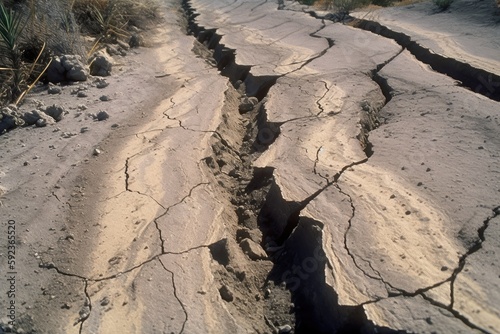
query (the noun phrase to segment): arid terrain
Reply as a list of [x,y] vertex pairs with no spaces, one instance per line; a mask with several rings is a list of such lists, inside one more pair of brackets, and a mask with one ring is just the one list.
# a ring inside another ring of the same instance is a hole
[[0,135],[0,265],[2,276],[0,307],[0,333],[441,333],[500,333],[500,59],[500,13],[494,1],[455,0],[449,9],[440,12],[429,0],[405,6],[354,11],[351,18],[340,23],[327,11],[290,1],[246,0],[163,0],[161,7],[162,18],[153,30],[142,32],[147,45],[114,55],[111,77],[89,77],[87,81],[57,85],[58,91],[49,93],[49,86],[38,84],[18,108],[22,113],[53,104],[64,109],[63,119],[43,127],[23,126]]

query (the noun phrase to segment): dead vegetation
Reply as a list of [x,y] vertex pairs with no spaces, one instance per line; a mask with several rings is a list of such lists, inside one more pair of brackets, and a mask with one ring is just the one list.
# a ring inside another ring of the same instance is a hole
[[[13,103],[17,104],[42,76],[53,56],[66,54],[79,55],[85,60],[95,51],[107,43],[116,43],[118,39],[127,42],[133,34],[142,29],[146,29],[158,16],[158,7],[157,0],[75,0],[71,1],[61,0],[52,1],[46,0],[25,0],[17,1],[7,0],[0,4],[0,104]],[[82,36],[89,36],[93,37],[93,42],[87,44]]]

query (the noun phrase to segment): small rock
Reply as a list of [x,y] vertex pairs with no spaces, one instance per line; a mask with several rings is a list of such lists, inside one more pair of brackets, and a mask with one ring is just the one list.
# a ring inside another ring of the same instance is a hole
[[246,97],[242,97],[244,98],[241,98],[239,108],[240,113],[244,113],[253,110],[254,106],[258,103],[258,100],[254,97],[249,97],[251,98]]
[[78,109],[83,111],[87,109],[87,106],[82,104],[81,104],[79,105],[78,105],[77,109],[78,107]]
[[102,95],[100,98],[101,101],[109,101],[111,100],[109,96],[106,95]]
[[65,111],[62,107],[59,106],[54,104],[55,105],[50,106],[46,108],[45,113],[50,116],[57,122],[61,121],[63,118]]
[[250,259],[254,260],[265,259],[267,258],[267,255],[263,248],[257,243],[252,240],[248,238],[245,238],[245,239],[241,241],[240,246],[244,252],[244,253],[248,255]]
[[405,213],[406,215],[410,215],[411,213],[410,209],[409,211],[408,209]]
[[52,121],[52,122],[47,119],[43,118],[41,118],[37,120],[35,124],[38,127],[44,127],[48,125],[49,124],[54,124],[54,121]]
[[71,307],[71,305],[67,303],[65,303],[60,307],[63,309],[70,309]]
[[82,127],[80,131],[80,133],[84,133],[89,131],[89,128],[87,127]]
[[110,58],[103,53],[102,53],[98,55],[92,60],[90,67],[90,71],[91,75],[98,76],[108,76],[111,74],[112,66],[112,62]]
[[101,150],[100,150],[97,148],[95,148],[93,152],[93,155],[96,156],[97,156],[101,154]]
[[25,122],[22,117],[18,112],[16,106],[10,106],[6,107],[0,108],[0,134],[13,129],[20,126],[24,126]]
[[29,164],[28,160],[27,162],[26,160],[23,164],[23,166],[28,166]]
[[86,97],[89,95],[84,91],[78,91],[77,96],[77,97],[82,98]]
[[219,290],[220,295],[222,299],[228,302],[232,302],[234,300],[234,296],[232,292],[227,285],[223,285]]
[[96,116],[96,118],[98,121],[102,121],[107,119],[109,118],[109,114],[105,111],[99,111]]
[[24,121],[27,125],[34,125],[41,117],[39,113],[42,111],[37,110],[33,110],[29,112],[25,112],[22,117]]
[[110,302],[108,297],[104,297],[100,302],[101,307],[102,306],[105,306],[109,304]]
[[70,138],[77,135],[76,133],[68,132],[63,132],[61,135],[62,138]]
[[281,334],[285,333],[289,333],[293,330],[292,329],[290,325],[282,325],[284,326],[279,326],[278,329],[278,333]]
[[84,64],[83,63],[80,56],[76,55],[64,55],[62,56],[57,56],[53,57],[52,61],[49,67],[46,72],[46,76],[48,81],[52,83],[57,83],[65,81],[87,81],[88,74]]
[[96,88],[101,89],[102,89],[108,86],[109,84],[109,83],[105,81],[107,80],[101,79],[99,78],[96,82]]
[[137,34],[133,34],[130,39],[128,45],[132,48],[137,48],[144,45],[144,38],[141,36]]
[[60,87],[53,85],[49,85],[48,92],[48,94],[54,95],[56,94],[60,94],[62,90],[61,89]]
[[116,123],[112,125],[111,124],[111,128],[118,128],[119,126],[120,125]]

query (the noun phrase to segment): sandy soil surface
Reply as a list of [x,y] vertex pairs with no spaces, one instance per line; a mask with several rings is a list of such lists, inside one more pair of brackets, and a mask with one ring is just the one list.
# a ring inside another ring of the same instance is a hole
[[499,9],[494,1],[470,1],[455,1],[446,11],[440,11],[437,7],[426,1],[406,6],[387,8],[371,11],[355,11],[352,16],[376,21],[392,29],[404,33],[423,46],[447,57],[462,61],[476,67],[485,69],[489,72],[500,75],[500,61],[497,50],[500,46],[500,38],[498,34],[498,25],[500,21]]
[[[315,18],[288,0],[282,10],[272,1],[193,0],[164,2],[162,22],[146,35],[149,46],[131,50],[126,57],[114,56],[114,68],[105,88],[97,88],[95,77],[84,83],[63,86],[60,95],[49,95],[43,86],[34,91],[20,108],[26,112],[42,104],[58,104],[68,111],[60,122],[43,128],[23,127],[0,136],[1,266],[10,280],[0,301],[2,311],[15,304],[16,325],[9,327],[9,310],[0,314],[0,332],[41,333],[500,333],[499,267],[495,256],[500,248],[499,103],[458,85],[454,79],[434,71],[395,41],[354,27]],[[465,61],[494,74],[498,70],[497,21],[493,13],[479,23],[476,15],[486,15],[487,6],[461,0],[447,12],[433,13],[429,3],[358,14],[407,33],[434,51]],[[15,230],[15,264],[9,264],[9,237]],[[90,115],[106,110],[110,118],[98,122]],[[85,90],[87,97],[77,97],[76,92]]]

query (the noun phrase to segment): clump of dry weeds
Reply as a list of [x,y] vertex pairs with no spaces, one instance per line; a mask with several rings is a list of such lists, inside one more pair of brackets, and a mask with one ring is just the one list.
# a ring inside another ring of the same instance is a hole
[[[73,54],[80,55],[85,59],[96,47],[98,43],[103,43],[127,39],[130,35],[129,31],[131,27],[146,28],[159,17],[158,10],[159,6],[157,0],[3,0],[0,4],[0,36],[0,104],[19,101],[32,86],[39,80],[53,55]],[[97,42],[86,46],[82,35],[90,35],[95,37]]]

